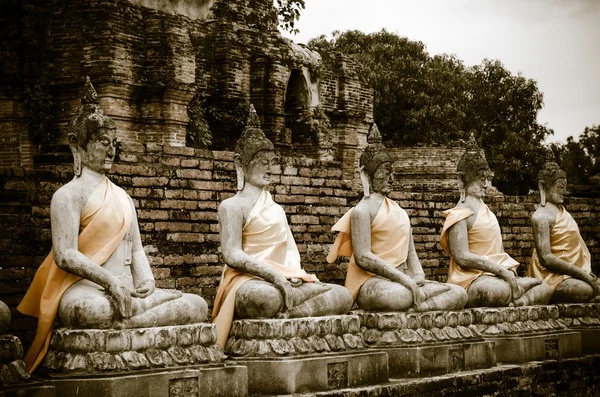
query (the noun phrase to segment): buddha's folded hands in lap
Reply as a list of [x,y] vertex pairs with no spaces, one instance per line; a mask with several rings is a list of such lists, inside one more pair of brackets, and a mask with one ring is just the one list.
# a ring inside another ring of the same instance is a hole
[[579,302],[584,303],[590,301],[599,295],[600,289],[596,277],[591,270],[591,255],[581,235],[576,222],[563,205],[567,182],[565,173],[555,162],[547,162],[539,173],[538,180],[541,201],[540,205],[532,217],[535,245],[528,271],[528,275],[542,280],[549,285],[552,291],[552,302],[564,302],[568,303]]
[[213,310],[213,322],[217,325],[218,342],[222,347],[226,343],[233,318],[276,318],[318,316],[348,313],[351,305],[350,293],[341,286],[320,283],[314,275],[306,273],[301,267],[300,256],[283,210],[273,199],[266,189],[269,185],[272,165],[276,160],[273,144],[265,136],[260,127],[256,113],[252,106],[246,129],[236,145],[234,158],[238,181],[238,191],[236,195],[222,202],[219,207],[219,217],[221,246],[226,265],[222,275]]
[[338,256],[350,256],[345,286],[351,291],[354,300],[360,308],[373,311],[399,311],[413,308],[418,311],[462,309],[466,302],[466,292],[458,287],[426,280],[415,249],[410,221],[406,212],[395,202],[386,196],[391,190],[392,162],[381,141],[375,124],[369,134],[369,145],[360,158],[360,173],[365,194],[358,205],[345,214],[334,226],[332,230],[340,232],[327,258],[329,262],[335,261]]
[[468,291],[468,307],[547,304],[550,298],[550,290],[547,284],[535,278],[517,276],[516,270],[519,264],[503,250],[501,230],[496,217],[482,200],[487,188],[491,186],[491,172],[472,135],[467,149],[458,164],[458,173],[460,178],[461,196],[457,206],[443,213],[446,218],[441,235],[441,246],[451,257],[448,279],[448,283],[461,286]]
[[71,328],[131,328],[186,324],[204,321],[208,309],[205,301],[199,296],[155,288],[153,275],[142,245],[133,201],[123,190],[109,181],[105,174],[112,166],[116,149],[116,130],[114,122],[104,114],[97,104],[96,93],[88,79],[86,83],[86,93],[82,99],[82,106],[69,126],[69,140],[75,163],[75,178],[53,194],[51,208],[52,250],[38,270],[30,287],[17,310],[38,318],[37,334],[24,360],[31,372],[40,364],[48,348],[55,319],[57,315],[62,325]]

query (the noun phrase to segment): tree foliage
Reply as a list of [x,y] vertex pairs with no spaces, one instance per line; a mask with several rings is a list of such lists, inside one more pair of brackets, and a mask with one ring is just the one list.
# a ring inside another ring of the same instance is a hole
[[275,2],[278,14],[279,27],[283,30],[288,31],[294,34],[298,33],[300,31],[295,27],[295,23],[300,17],[300,13],[305,7],[305,0],[276,0]]
[[554,143],[549,146],[555,157],[567,174],[567,179],[570,184],[583,185],[591,184],[600,185],[600,125],[594,125],[591,127],[586,127],[577,140],[570,136],[567,139],[566,143]]
[[515,76],[505,69],[499,61],[484,60],[482,64],[472,67],[469,72],[470,78],[470,98],[468,105],[467,128],[478,132],[490,166],[495,170],[497,177],[494,183],[503,192],[525,194],[531,188],[536,186],[536,176],[545,159],[544,138],[554,132],[537,122],[537,116],[543,105],[543,95],[538,89],[536,81],[519,75]]
[[331,38],[323,35],[309,41],[309,46],[317,50],[338,51],[355,57],[364,66],[365,77],[374,89],[374,116],[384,139],[389,146],[407,146],[419,144],[446,144],[461,139],[466,139],[472,131],[484,149],[489,163],[496,174],[495,185],[506,194],[523,194],[535,185],[535,176],[544,159],[544,138],[553,132],[536,121],[537,115],[543,104],[543,96],[534,80],[512,74],[497,60],[485,60],[479,65],[468,67],[453,55],[429,55],[424,44],[418,41],[412,41],[385,30],[369,34],[358,31],[334,32]]

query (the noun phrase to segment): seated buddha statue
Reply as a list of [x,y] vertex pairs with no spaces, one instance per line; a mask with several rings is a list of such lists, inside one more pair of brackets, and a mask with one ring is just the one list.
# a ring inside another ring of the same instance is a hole
[[518,277],[516,270],[519,263],[504,252],[500,226],[496,217],[483,201],[486,189],[491,186],[492,173],[472,134],[466,151],[458,163],[457,170],[459,175],[460,199],[455,207],[443,213],[446,218],[441,235],[441,246],[451,257],[447,283],[458,285],[466,289],[468,294],[467,307],[476,307],[489,306],[493,307],[547,304],[551,297],[550,287],[539,279],[528,277]]
[[377,126],[374,123],[368,136],[368,146],[362,154],[359,163],[359,172],[363,187],[364,195],[360,202],[343,216],[331,229],[339,232],[327,258],[330,263],[334,262],[338,256],[350,256],[345,285],[350,291],[359,308],[370,311],[402,311],[412,308],[417,311],[462,309],[467,301],[467,293],[460,287],[427,280],[415,249],[410,220],[406,212],[394,201],[387,197],[390,192],[393,179],[393,163],[382,142]]
[[17,308],[20,312],[38,318],[37,334],[24,360],[30,372],[39,365],[47,352],[56,316],[64,327],[82,329],[136,328],[196,323],[205,320],[208,310],[207,304],[200,296],[156,288],[152,271],[142,246],[135,207],[132,200],[125,191],[111,182],[106,176],[115,159],[117,139],[115,122],[105,115],[99,106],[96,92],[87,77],[82,104],[68,127],[68,141],[74,157],[74,178],[55,192],[52,198],[50,210],[52,239],[52,250],[39,268],[25,296]]
[[598,295],[600,290],[596,277],[591,271],[591,258],[590,253],[580,233],[576,222],[563,205],[567,182],[565,172],[554,162],[547,162],[543,167],[538,176],[538,183],[541,201],[540,205],[533,215],[532,220],[535,244],[531,262],[528,269],[528,275],[542,280],[549,285],[553,293],[552,298],[552,303],[583,303],[588,302]]
[[222,253],[226,263],[214,303],[213,320],[217,328],[217,343],[224,347],[233,319],[289,318],[346,314],[352,305],[350,293],[342,286],[320,283],[314,275],[306,273],[301,267],[300,256],[283,209],[274,202],[268,190],[273,163],[276,159],[272,142],[264,135],[254,108],[250,106],[249,118],[245,129],[235,147],[234,162],[237,175],[237,193],[220,204],[218,212]]

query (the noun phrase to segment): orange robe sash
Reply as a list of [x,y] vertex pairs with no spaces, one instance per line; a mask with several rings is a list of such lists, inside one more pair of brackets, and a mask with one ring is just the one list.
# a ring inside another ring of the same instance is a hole
[[[577,224],[568,211],[559,204],[554,226],[551,232],[551,251],[553,255],[591,274],[591,258],[590,253],[581,235]],[[539,258],[535,249],[534,249],[531,262],[526,275],[540,279],[547,283],[551,288],[553,292],[560,283],[571,276],[550,271],[541,264]]]
[[[410,230],[411,226],[409,218],[405,211],[394,201],[386,197],[371,224],[371,251],[389,265],[397,267],[405,263],[408,256]],[[327,257],[327,262],[332,263],[340,256],[349,256],[350,260],[346,277],[345,286],[351,293],[355,302],[361,287],[369,278],[376,275],[365,270],[356,264],[353,253],[351,237],[351,208],[331,229],[339,233]]]
[[[316,276],[305,272],[301,267],[300,260],[300,255],[288,224],[284,210],[272,200],[271,194],[264,189],[250,213],[242,230],[242,250],[246,253],[260,262],[277,270],[287,279],[299,278],[306,282],[314,282],[318,281]],[[229,335],[235,312],[235,296],[238,289],[247,281],[258,277],[237,270],[225,265],[215,299],[212,318],[217,330],[217,342],[223,349]]]
[[[105,178],[92,192],[81,214],[80,223],[80,233],[78,239],[78,250],[100,266],[106,262],[119,245],[130,228],[133,214],[128,195],[120,188]],[[42,361],[48,349],[50,341],[54,322],[62,296],[69,287],[82,278],[58,268],[54,260],[54,254],[52,250],[38,269],[28,290],[23,299],[17,308],[21,313],[38,318],[38,323],[36,336],[25,357],[24,361],[30,373],[34,371]]]
[[[480,205],[476,220],[468,232],[469,251],[474,254],[480,256],[493,263],[504,267],[516,273],[516,268],[520,264],[503,251],[501,230],[496,217],[484,202],[480,200]],[[458,265],[451,256],[447,283],[459,285],[467,290],[473,281],[482,275],[494,276],[494,274],[480,270],[466,268]],[[450,227],[461,221],[466,219],[474,213],[468,208],[456,207],[443,212],[446,219],[441,234],[441,245],[445,252],[450,254],[450,250],[448,238],[448,232]]]

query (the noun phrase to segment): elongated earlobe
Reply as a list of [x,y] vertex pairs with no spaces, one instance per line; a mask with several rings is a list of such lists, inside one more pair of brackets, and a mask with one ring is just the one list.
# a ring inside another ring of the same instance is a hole
[[543,207],[547,206],[546,205],[546,195],[544,186],[542,182],[540,182],[542,181],[538,182],[538,186],[540,194],[540,205]]
[[237,190],[240,191],[243,189],[244,185],[244,173],[241,167],[236,167],[237,186]]
[[241,191],[243,189],[244,185],[244,172],[241,161],[241,157],[239,154],[235,154],[234,157],[234,163],[236,172],[237,184],[237,191]]
[[81,175],[81,156],[79,152],[79,151],[74,150],[76,151],[73,151],[74,167],[74,174],[77,178],[78,177]]
[[464,183],[461,178],[461,180],[459,180],[459,184],[460,202],[463,203],[464,203],[466,199],[466,192]]
[[360,178],[362,184],[364,197],[369,197],[370,195],[370,186],[368,178],[365,172],[365,167],[361,166],[359,170],[359,174]]
[[74,175],[78,178],[81,174],[81,154],[80,150],[78,137],[74,134],[69,134],[68,137],[69,145],[73,156],[74,164]]

